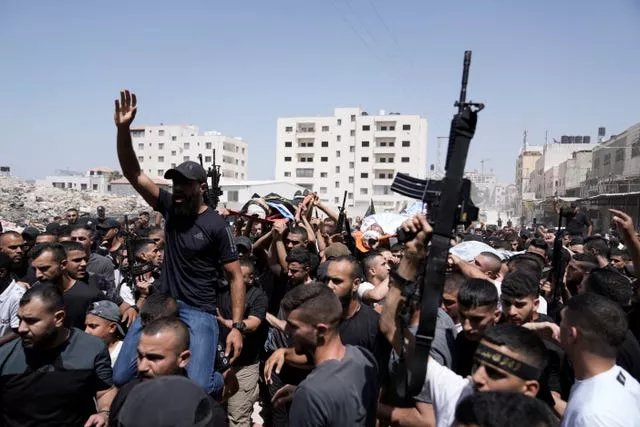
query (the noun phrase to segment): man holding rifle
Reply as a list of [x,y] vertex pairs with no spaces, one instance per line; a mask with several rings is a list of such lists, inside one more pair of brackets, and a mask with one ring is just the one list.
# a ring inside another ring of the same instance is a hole
[[[165,172],[165,178],[173,180],[173,194],[159,188],[141,169],[132,146],[130,126],[137,112],[136,95],[125,90],[120,92],[120,100],[115,100],[114,120],[117,127],[117,152],[123,174],[135,189],[153,209],[163,214],[166,224],[165,266],[162,270],[162,286],[159,291],[169,294],[178,301],[180,317],[189,325],[192,357],[187,369],[189,377],[209,392],[213,391],[214,363],[219,331],[215,315],[217,306],[217,293],[225,274],[230,284],[233,327],[226,340],[226,350],[232,361],[241,353],[243,341],[245,298],[245,290],[235,244],[224,220],[211,208],[204,203],[203,196],[207,188],[205,170],[198,163],[187,161]],[[114,380],[118,385],[129,381],[135,374],[135,354],[141,329],[139,319],[129,330],[114,371]]]

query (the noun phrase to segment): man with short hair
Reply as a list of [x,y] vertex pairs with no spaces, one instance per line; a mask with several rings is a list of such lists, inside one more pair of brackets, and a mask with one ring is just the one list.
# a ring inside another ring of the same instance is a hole
[[12,259],[4,253],[0,252],[0,346],[18,337],[18,333],[19,320],[17,315],[20,299],[26,290],[21,286],[13,279],[11,271],[13,263]]
[[[187,369],[191,378],[209,392],[213,391],[214,385],[213,379],[215,355],[218,341],[218,327],[215,315],[218,289],[223,286],[225,276],[230,285],[234,326],[226,339],[226,351],[232,355],[232,360],[238,357],[242,349],[242,334],[237,327],[243,319],[245,304],[245,289],[236,250],[231,233],[222,217],[205,203],[203,197],[207,187],[207,172],[194,161],[187,161],[165,172],[164,178],[172,180],[173,194],[160,188],[142,171],[133,148],[130,128],[137,112],[137,97],[127,90],[123,90],[115,104],[114,120],[117,128],[117,147],[118,157],[124,176],[149,205],[164,216],[166,223],[165,267],[161,271],[162,292],[168,293],[178,300],[181,318],[188,324],[192,340],[192,357]],[[114,368],[114,379],[117,385],[130,379],[129,364],[135,357],[135,350],[140,332],[140,323],[134,323],[126,337],[120,357]],[[123,370],[118,369],[124,357]]]
[[384,300],[389,288],[389,275],[390,267],[386,260],[379,252],[375,252],[364,259],[363,263],[366,282],[361,283],[358,289],[358,295],[363,302],[373,305]]
[[314,283],[295,288],[285,295],[281,305],[287,317],[287,331],[293,342],[296,354],[312,354],[315,368],[298,387],[288,385],[279,390],[273,398],[277,405],[292,399],[290,414],[290,426],[376,426],[376,405],[378,393],[377,364],[374,357],[369,351],[356,346],[343,345],[338,331],[343,309],[336,294],[323,284]]
[[456,408],[454,426],[458,427],[467,426],[507,426],[530,427],[557,427],[557,420],[549,409],[540,401],[520,393],[501,391],[489,391],[481,393],[476,393],[468,396],[460,402]]
[[591,254],[595,256],[598,261],[599,267],[605,267],[609,264],[610,260],[609,259],[611,250],[607,241],[607,240],[600,236],[589,236],[584,241],[584,251]]
[[591,236],[593,229],[592,223],[586,215],[581,209],[577,203],[573,202],[571,205],[571,210],[567,220],[566,231],[572,236],[585,237],[585,229],[586,227],[586,235]]
[[71,235],[73,241],[80,243],[84,246],[85,250],[89,257],[87,267],[87,272],[91,275],[95,275],[100,277],[113,287],[116,286],[115,282],[114,267],[113,262],[105,257],[94,252],[92,252],[92,244],[94,236],[94,230],[90,227],[86,225],[77,225],[72,228]]
[[85,332],[91,335],[96,336],[102,340],[108,348],[112,367],[117,359],[122,345],[122,340],[125,336],[125,332],[120,324],[121,316],[117,305],[111,301],[105,300],[100,300],[92,303],[87,312],[85,323]]
[[25,243],[21,234],[14,231],[6,231],[0,235],[0,251],[10,257],[13,263],[12,266],[12,273],[16,281],[31,284],[35,282],[36,278],[33,270],[29,265],[24,248]]
[[138,222],[138,229],[147,229],[149,228],[150,220],[150,216],[149,212],[145,211],[141,212],[140,211]]
[[109,409],[116,390],[112,385],[110,358],[103,341],[74,328],[69,329],[64,326],[65,315],[63,298],[58,289],[50,285],[31,288],[22,297],[18,314],[20,320],[19,329],[20,339],[0,347],[0,417],[2,425],[23,427],[49,425],[106,427]]
[[550,317],[538,312],[540,304],[540,286],[536,278],[524,273],[517,272],[513,272],[506,275],[501,285],[502,292],[500,297],[502,309],[502,317],[506,322],[517,325],[522,325],[529,322],[544,321],[554,321]]
[[311,255],[305,248],[297,247],[290,250],[286,258],[288,267],[287,272],[289,280],[289,287],[295,287],[304,284],[310,283],[312,280],[311,275]]
[[458,333],[462,331],[462,327],[460,319],[458,301],[458,296],[460,288],[466,280],[465,276],[459,272],[452,272],[447,275],[444,283],[442,299],[442,307],[451,318],[454,323],[455,328]]
[[[137,347],[137,378],[128,382],[119,388],[118,392],[113,401],[109,418],[109,425],[118,426],[118,418],[129,396],[140,384],[149,382],[157,378],[173,375],[186,376],[186,367],[191,360],[190,341],[190,334],[187,325],[180,319],[173,317],[161,317],[148,324],[142,329]],[[222,408],[210,398],[209,402],[215,406],[215,425],[226,425],[226,417]],[[167,390],[168,394],[173,391]]]
[[571,295],[576,295],[578,292],[585,277],[594,269],[598,268],[598,262],[594,255],[587,253],[578,253],[573,255],[568,264],[566,270],[565,283],[567,288]]
[[46,232],[42,232],[44,233],[41,233],[36,237],[35,244],[48,243],[56,243],[57,241],[57,235],[52,233]]
[[75,208],[71,208],[66,211],[66,214],[67,224],[71,226],[75,225],[77,222],[79,217],[78,210]]
[[560,342],[573,366],[576,381],[572,387],[568,403],[562,422],[562,426],[572,427],[625,426],[640,426],[640,385],[627,371],[616,365],[616,354],[625,339],[628,327],[625,313],[616,303],[605,297],[591,293],[586,293],[572,297],[562,312],[562,318],[560,326]]
[[474,361],[474,353],[484,333],[500,320],[501,313],[498,307],[498,294],[495,286],[487,280],[481,279],[468,279],[460,288],[458,295],[458,306],[462,331],[456,338],[454,346],[453,363],[452,369],[457,375],[467,376],[471,374]]

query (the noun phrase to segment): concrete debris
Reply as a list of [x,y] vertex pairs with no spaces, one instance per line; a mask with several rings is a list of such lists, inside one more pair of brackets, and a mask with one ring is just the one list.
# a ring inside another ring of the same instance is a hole
[[72,208],[78,209],[81,215],[85,213],[95,216],[97,206],[105,206],[107,216],[114,217],[126,214],[136,214],[144,210],[152,211],[140,196],[122,197],[89,191],[67,190],[47,187],[37,186],[15,177],[6,177],[0,176],[0,219],[3,223],[13,223],[19,225],[27,223],[36,226],[41,226],[51,221],[53,217],[58,215],[63,217],[67,209]]

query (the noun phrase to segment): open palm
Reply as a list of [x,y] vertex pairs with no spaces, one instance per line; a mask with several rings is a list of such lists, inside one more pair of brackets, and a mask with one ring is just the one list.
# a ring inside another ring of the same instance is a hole
[[128,90],[122,90],[120,93],[120,100],[115,99],[115,108],[114,119],[116,126],[129,126],[133,121],[137,111],[137,100],[136,95]]

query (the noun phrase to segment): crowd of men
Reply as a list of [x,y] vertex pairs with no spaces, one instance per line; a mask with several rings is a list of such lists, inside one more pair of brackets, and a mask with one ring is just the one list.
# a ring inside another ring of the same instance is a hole
[[207,173],[198,163],[184,162],[164,175],[173,182],[172,193],[159,188],[142,172],[132,147],[130,129],[138,107],[135,95],[125,90],[116,102],[117,150],[123,174],[158,215],[143,212],[128,226],[99,207],[95,217],[81,217],[73,206],[42,229],[32,227],[0,233],[0,425],[13,426],[499,426],[640,426],[640,333],[637,276],[640,266],[640,242],[630,215],[613,210],[615,227],[596,235],[586,216],[574,205],[564,235],[559,264],[553,262],[554,230],[539,226],[533,229],[481,225],[454,236],[423,387],[417,396],[404,396],[396,387],[414,353],[414,337],[420,318],[420,305],[404,291],[422,276],[433,230],[425,215],[408,216],[400,227],[414,238],[404,243],[377,233],[362,245],[361,220],[344,227],[339,215],[313,195],[296,206],[294,219],[275,220],[213,208],[205,203]]

